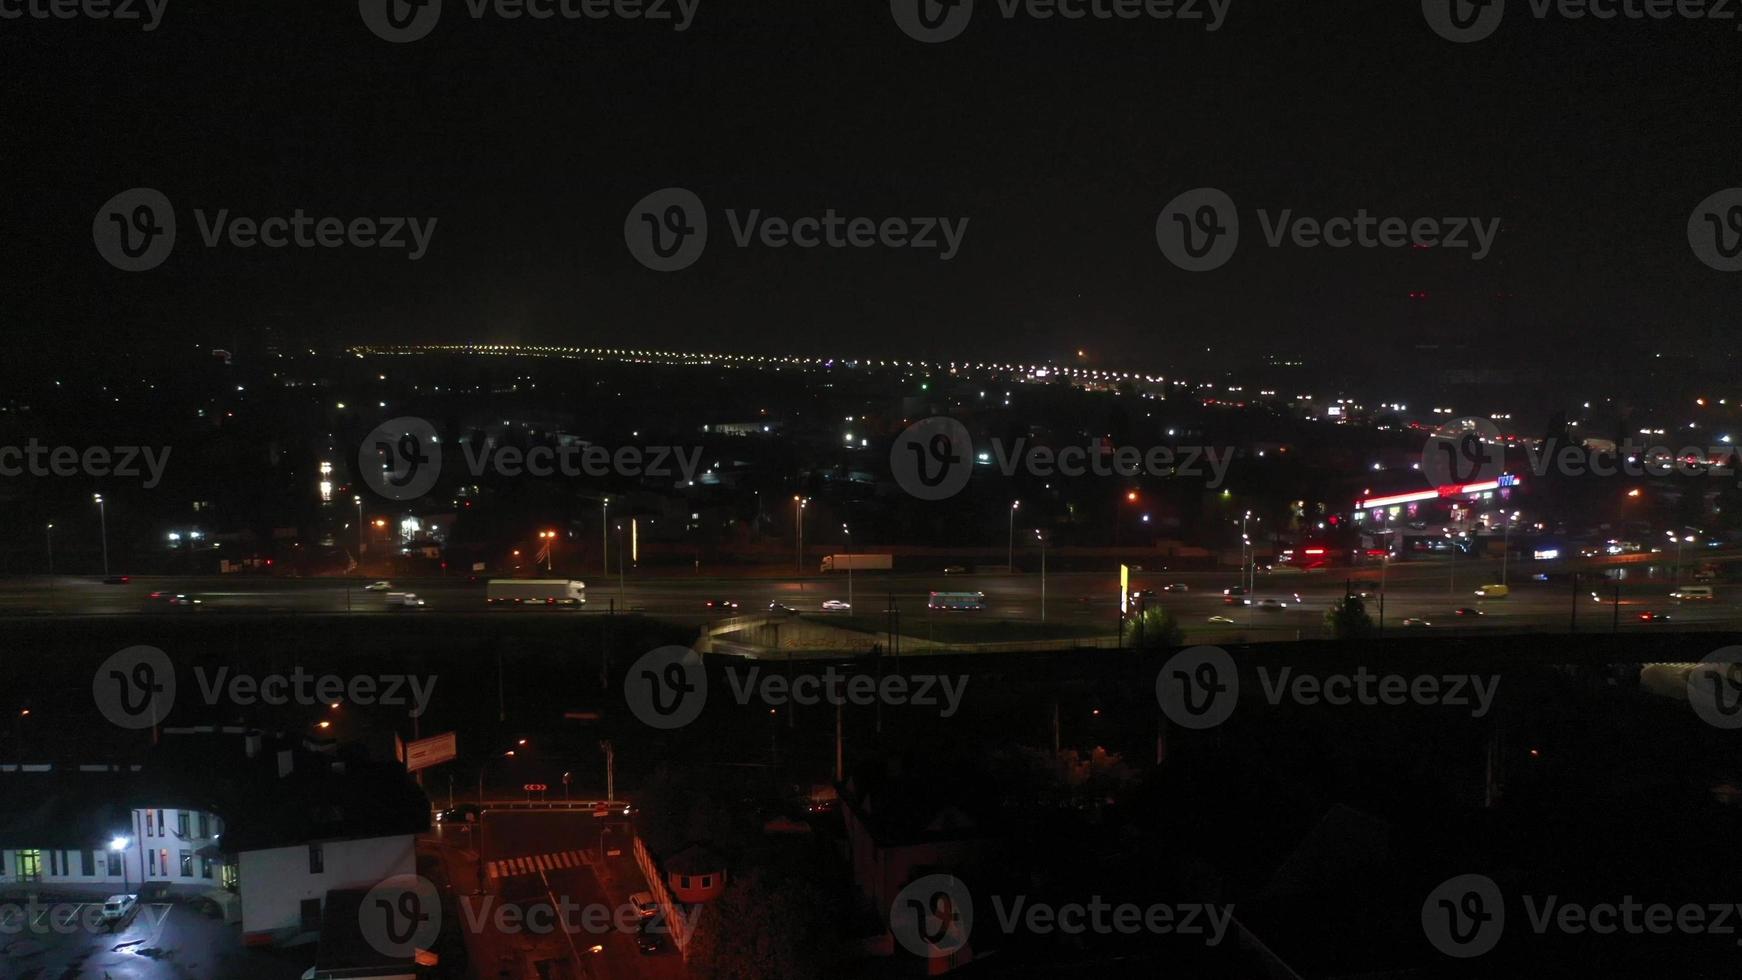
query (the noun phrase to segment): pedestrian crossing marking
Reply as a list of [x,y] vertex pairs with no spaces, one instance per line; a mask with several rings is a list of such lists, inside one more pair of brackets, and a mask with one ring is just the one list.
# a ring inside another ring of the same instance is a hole
[[488,877],[492,879],[525,875],[576,868],[586,863],[586,855],[580,850],[567,850],[537,855],[518,856],[491,861],[486,864]]

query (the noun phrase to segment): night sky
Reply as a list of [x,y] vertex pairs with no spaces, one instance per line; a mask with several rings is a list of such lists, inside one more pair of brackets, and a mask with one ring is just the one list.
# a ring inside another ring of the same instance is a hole
[[[1275,351],[1328,359],[1374,355],[1375,346],[1440,334],[1474,342],[1471,358],[1550,357],[1571,371],[1612,364],[1619,344],[1688,352],[1731,349],[1742,274],[1712,271],[1691,255],[1685,228],[1696,203],[1741,181],[1735,97],[1742,46],[1735,22],[1539,21],[1517,0],[1492,38],[1456,45],[1431,32],[1416,2],[1240,3],[1216,33],[1181,21],[1007,20],[985,0],[960,38],[927,46],[900,32],[886,3],[703,3],[687,32],[644,21],[476,20],[455,0],[427,39],[395,46],[369,32],[354,2],[170,2],[158,30],[91,21],[0,20],[0,60],[6,72],[5,324],[19,362],[210,343],[247,346],[262,326],[311,344],[486,341],[975,359],[1049,358],[1084,346],[1103,365],[1162,370],[1190,363],[1234,364]],[[1257,208],[1314,215],[1478,216],[1503,220],[1495,251],[1481,263],[1454,251],[1263,248]],[[429,255],[412,263],[402,251],[203,248],[193,209],[263,218],[300,208],[312,215],[437,217]],[[934,251],[731,248],[727,207],[777,214],[970,218],[960,255],[941,263]],[[1203,185],[1225,190],[1241,207],[1242,245],[1227,267],[1196,275],[1174,268],[1155,245],[1156,215],[1175,194]],[[695,267],[664,275],[641,267],[623,244],[624,216],[647,193],[673,184],[693,190],[710,209],[711,244]],[[153,186],[174,202],[180,227],[176,251],[160,269],[129,275],[107,265],[92,246],[92,217],[114,193]]]

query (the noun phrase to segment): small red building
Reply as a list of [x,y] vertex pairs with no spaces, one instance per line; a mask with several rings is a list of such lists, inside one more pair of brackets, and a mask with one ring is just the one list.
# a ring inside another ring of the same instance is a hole
[[691,842],[662,857],[659,862],[667,884],[675,901],[681,904],[707,903],[719,898],[724,890],[727,878],[725,858],[702,842]]

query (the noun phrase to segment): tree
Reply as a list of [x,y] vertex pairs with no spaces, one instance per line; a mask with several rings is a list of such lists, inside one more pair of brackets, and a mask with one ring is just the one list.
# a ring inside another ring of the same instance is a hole
[[1374,623],[1365,608],[1365,603],[1360,597],[1351,595],[1345,597],[1330,608],[1325,615],[1325,625],[1335,638],[1342,640],[1359,639],[1371,636],[1374,630]]
[[1136,649],[1155,649],[1184,646],[1184,634],[1176,619],[1166,608],[1146,608],[1132,623],[1132,646]]

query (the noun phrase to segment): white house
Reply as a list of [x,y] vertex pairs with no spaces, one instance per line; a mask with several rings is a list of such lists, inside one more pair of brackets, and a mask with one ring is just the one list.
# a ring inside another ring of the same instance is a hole
[[275,942],[320,931],[323,903],[329,890],[370,887],[387,877],[415,874],[415,834],[388,836],[317,841],[240,852],[239,858],[244,942],[258,944]]

